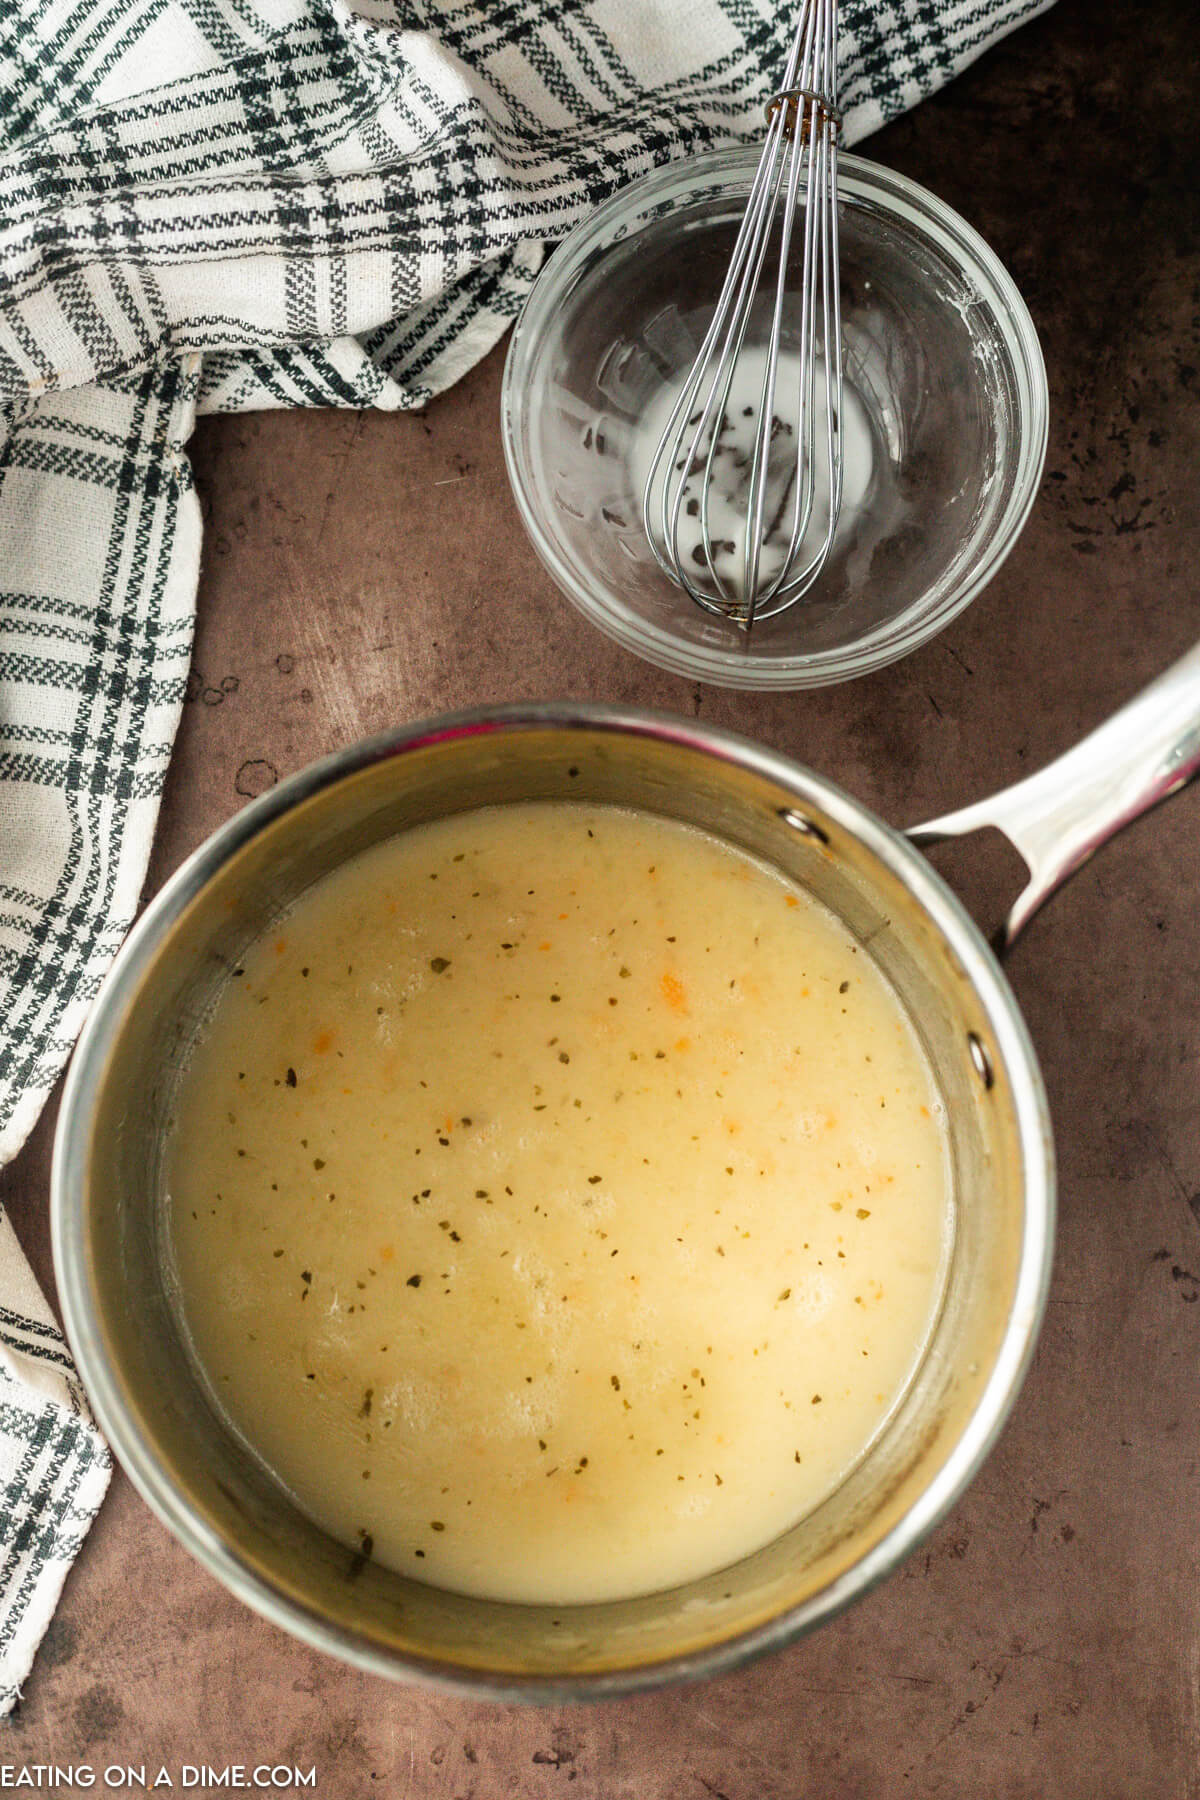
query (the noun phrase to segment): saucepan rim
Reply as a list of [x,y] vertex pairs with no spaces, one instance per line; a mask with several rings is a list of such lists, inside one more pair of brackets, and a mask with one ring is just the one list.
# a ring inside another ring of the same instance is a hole
[[[834,783],[787,756],[733,733],[659,711],[596,703],[547,702],[475,708],[427,717],[336,751],[296,773],[234,815],[190,855],[150,903],[113,964],[88,1017],[68,1072],[54,1145],[51,1203],[54,1266],[66,1332],[101,1428],[142,1497],[169,1531],[242,1602],[301,1639],[359,1668],[478,1699],[548,1703],[608,1697],[727,1670],[789,1642],[844,1609],[892,1570],[938,1523],[976,1475],[1009,1415],[1031,1358],[1046,1303],[1053,1246],[1056,1178],[1049,1112],[1037,1059],[1015,997],[994,955],[961,903],[912,843]],[[87,1277],[87,1166],[92,1125],[109,1058],[144,973],[184,911],[221,868],[258,834],[307,800],[373,765],[453,737],[540,730],[577,730],[656,739],[743,768],[778,785],[801,806],[815,804],[902,882],[960,964],[974,991],[1010,1086],[1022,1165],[1025,1206],[1013,1301],[997,1353],[968,1421],[943,1465],[898,1523],[835,1581],[766,1621],[696,1651],[599,1672],[527,1675],[442,1661],[386,1647],[330,1621],[250,1567],[174,1484],[158,1461],[152,1438],[127,1410],[104,1348],[99,1309]]]

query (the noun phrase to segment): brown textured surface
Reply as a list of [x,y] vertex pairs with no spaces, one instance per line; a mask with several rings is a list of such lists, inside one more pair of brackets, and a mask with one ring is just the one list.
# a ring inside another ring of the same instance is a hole
[[[1010,971],[1047,1075],[1062,1170],[1059,1251],[1045,1335],[1015,1416],[983,1474],[924,1550],[853,1612],[788,1652],[714,1684],[590,1710],[540,1714],[461,1703],[389,1686],[321,1659],[245,1611],[182,1553],[117,1474],[15,1718],[0,1728],[0,1762],[315,1762],[322,1796],[575,1796],[577,1800],[798,1800],[798,1796],[1054,1796],[1056,1800],[1200,1796],[1200,1303],[1200,1025],[1198,789],[1138,825],[1077,879],[1016,949]],[[1054,418],[1047,478],[1030,526],[1002,574],[961,621],[910,660],[863,681],[807,697],[758,698],[696,687],[643,666],[581,624],[533,563],[508,496],[497,432],[498,355],[422,418],[289,414],[206,421],[194,449],[209,516],[195,676],[164,808],[151,885],[248,795],[335,744],[445,704],[565,694],[654,703],[747,731],[825,770],[895,823],[909,822],[1009,781],[1066,746],[1198,637],[1200,298],[1194,73],[1200,46],[1193,0],[1154,0],[1142,7],[1064,3],[869,146],[869,153],[925,181],[984,231],[1023,286],[1044,339]],[[50,1118],[0,1180],[0,1190],[46,1284]],[[958,852],[948,865],[981,911],[998,910],[1000,871]]]

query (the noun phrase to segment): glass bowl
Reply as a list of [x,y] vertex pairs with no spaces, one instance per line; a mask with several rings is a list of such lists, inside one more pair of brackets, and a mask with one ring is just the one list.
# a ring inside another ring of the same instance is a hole
[[641,474],[665,389],[682,380],[711,317],[758,156],[734,149],[662,167],[610,198],[558,247],[534,288],[510,342],[501,417],[509,475],[521,516],[543,563],[574,605],[617,642],[664,669],[729,687],[795,689],[820,686],[878,668],[916,648],[963,610],[998,569],[1027,517],[1042,473],[1049,427],[1045,369],[1032,319],[1008,273],[978,234],[938,199],[906,178],[854,156],[840,158],[841,293],[847,402],[867,424],[868,462],[856,475],[863,502],[844,516],[832,554],[815,588],[787,611],[756,624],[751,634],[705,612],[670,582],[654,560],[641,523]]

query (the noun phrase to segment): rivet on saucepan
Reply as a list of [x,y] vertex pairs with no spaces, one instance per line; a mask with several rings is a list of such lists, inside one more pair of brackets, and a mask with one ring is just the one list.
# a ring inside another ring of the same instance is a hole
[[789,808],[779,808],[778,815],[785,823],[805,835],[812,836],[825,845],[829,844],[829,837],[825,830],[798,810]]
[[969,1032],[967,1039],[971,1060],[984,1085],[986,1090],[991,1090],[995,1080],[993,1068],[990,1056],[982,1041],[974,1032]]

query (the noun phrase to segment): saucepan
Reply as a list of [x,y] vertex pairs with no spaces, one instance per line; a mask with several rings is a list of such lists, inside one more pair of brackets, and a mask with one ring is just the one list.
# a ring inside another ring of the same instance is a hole
[[[146,1501],[189,1550],[238,1597],[310,1643],[368,1669],[481,1697],[541,1701],[599,1697],[727,1668],[821,1624],[896,1566],[959,1497],[991,1447],[1017,1395],[1043,1312],[1053,1247],[1054,1169],[1050,1122],[1035,1053],[999,961],[955,897],[914,846],[986,824],[1000,827],[1028,860],[1031,881],[1007,922],[1009,939],[1060,881],[1117,828],[1187,781],[1200,765],[1200,649],[1059,762],[995,798],[902,835],[820,775],[751,742],[683,719],[604,706],[552,704],[466,712],[416,724],[333,755],[258,799],[216,833],[170,880],[129,938],[98,998],[74,1058],[60,1115],[53,1183],[53,1249],[66,1329],[103,1431]],[[182,1341],[164,1250],[163,1147],[178,1076],[215,993],[250,941],[312,882],[371,843],[418,823],[497,802],[566,797],[648,810],[710,831],[780,869],[838,914],[888,979],[919,1032],[946,1106],[954,1193],[954,1235],[943,1302],[921,1366],[881,1434],[836,1492],[771,1545],[708,1578],[631,1601],[554,1608],[483,1602],[405,1578],[346,1550],[310,1521],[213,1410]]]

